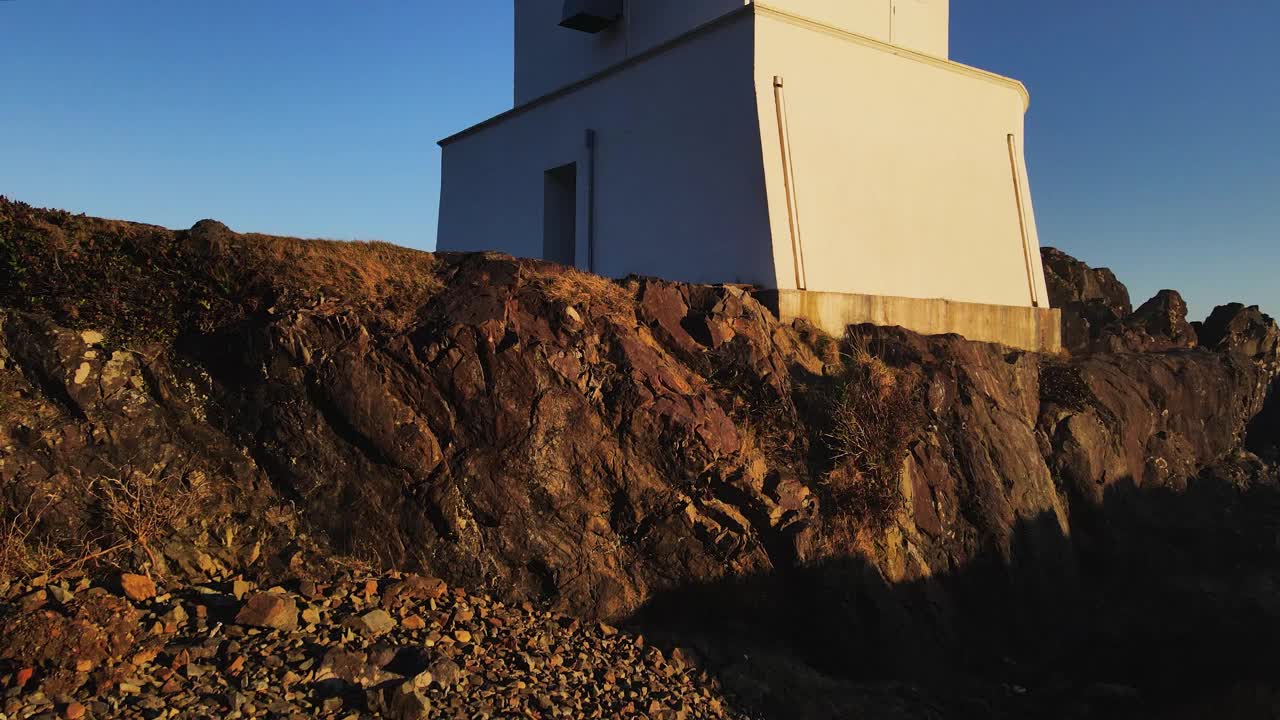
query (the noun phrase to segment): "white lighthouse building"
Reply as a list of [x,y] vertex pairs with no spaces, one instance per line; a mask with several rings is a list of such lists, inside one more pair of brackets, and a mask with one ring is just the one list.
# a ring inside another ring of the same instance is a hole
[[804,316],[833,333],[857,321],[900,325],[926,333],[949,332],[1030,349],[1058,349],[1058,316],[1049,309],[1023,150],[1028,91],[1017,81],[949,61],[949,1],[934,0],[515,0],[515,108],[444,140],[438,245],[441,250],[494,250],[551,260],[610,276],[638,274],[699,283],[742,283],[755,286],[783,317]]

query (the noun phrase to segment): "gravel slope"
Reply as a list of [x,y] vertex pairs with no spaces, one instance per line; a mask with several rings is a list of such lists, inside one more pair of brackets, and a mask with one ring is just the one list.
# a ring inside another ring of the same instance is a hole
[[115,587],[60,583],[10,588],[12,606],[1,630],[5,718],[396,718],[742,718],[711,678],[697,669],[686,651],[664,652],[637,636],[600,623],[585,623],[526,605],[515,607],[448,587],[432,577],[391,575],[365,580],[344,576],[327,585],[306,581],[293,588],[257,589],[242,581],[182,587],[157,595],[148,579],[128,575]]

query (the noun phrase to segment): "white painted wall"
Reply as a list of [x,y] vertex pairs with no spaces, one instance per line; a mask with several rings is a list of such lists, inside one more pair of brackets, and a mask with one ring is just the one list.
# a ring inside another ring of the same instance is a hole
[[[1028,99],[1020,83],[800,17],[759,1],[753,11],[738,14],[571,90],[540,99],[444,142],[439,247],[443,250],[499,250],[519,256],[541,257],[543,249],[545,170],[578,162],[577,266],[587,268],[588,153],[584,131],[596,130],[595,271],[607,275],[648,274],[689,282],[741,282],[786,289],[798,287],[773,79],[783,77],[800,242],[804,251],[803,286],[810,290],[1022,306],[1048,306],[1023,152],[1023,117]],[[811,0],[804,7],[853,12],[872,9],[871,0],[828,4]],[[559,1],[526,0],[547,10],[551,28],[558,22]],[[559,88],[570,75],[545,74],[544,79]],[[550,63],[542,71],[567,72],[571,65]]]
[[949,0],[892,0],[893,12],[891,42],[896,45],[942,58],[949,58]]
[[946,59],[949,52],[949,0],[757,0],[757,4],[809,19],[853,33]]
[[520,105],[596,73],[616,63],[644,52],[747,4],[749,0],[627,0],[625,19],[614,27],[595,35],[560,27],[564,0],[514,0],[515,22],[515,104]]
[[[754,0],[625,0],[625,18],[614,27],[595,35],[559,27],[564,0],[514,0],[515,24],[515,105],[523,104],[582,79],[679,36],[752,2]],[[949,0],[755,0],[756,4],[771,7],[886,42],[945,58],[949,51]]]
[[607,275],[648,274],[690,282],[745,282],[769,286],[775,283],[764,173],[752,77],[754,25],[750,13],[744,13],[665,51],[546,102],[537,103],[443,144],[440,250],[499,250],[519,256],[539,257],[542,252],[544,170],[575,161],[579,163],[578,267],[586,268],[586,128],[596,129],[598,140],[596,191],[596,272]]
[[[1047,304],[1033,213],[1021,154],[1026,93],[1017,83],[946,61],[914,54],[758,9],[755,74],[779,287],[796,288],[782,152],[773,87],[775,75],[783,78],[797,206],[807,289],[1010,305]],[[1021,187],[1027,239],[1020,218],[1014,171]],[[1014,135],[1018,158],[1010,159],[1008,135]]]
[[760,0],[757,4],[773,8],[885,42],[891,42],[892,0]]

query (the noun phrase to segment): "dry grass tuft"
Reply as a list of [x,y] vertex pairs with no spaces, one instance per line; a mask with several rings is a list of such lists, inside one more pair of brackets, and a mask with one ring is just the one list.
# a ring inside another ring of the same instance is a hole
[[416,308],[443,286],[437,274],[439,263],[434,255],[380,242],[343,242],[233,233],[218,223],[203,221],[189,231],[172,231],[154,226],[74,215],[62,211],[41,209],[0,198],[0,301],[18,309],[47,312],[67,327],[94,327],[123,342],[169,341],[186,331],[210,332],[232,325],[247,315],[296,300],[310,301],[318,294],[360,306],[374,305],[397,318]]
[[607,278],[578,270],[574,268],[540,267],[533,282],[550,300],[587,311],[591,315],[601,316],[626,325],[636,324],[634,297],[621,285]]
[[306,240],[294,238],[248,234],[237,236],[232,249],[243,254],[252,272],[282,289],[311,292],[319,291],[327,295],[355,301],[383,301],[394,295],[406,295],[420,300],[444,288],[437,275],[439,260],[432,254],[377,241]]
[[921,419],[917,380],[912,374],[889,366],[857,337],[850,337],[845,372],[830,402],[829,426],[824,435],[836,466],[823,483],[830,510],[878,527],[890,525],[903,502],[901,487],[902,466]]

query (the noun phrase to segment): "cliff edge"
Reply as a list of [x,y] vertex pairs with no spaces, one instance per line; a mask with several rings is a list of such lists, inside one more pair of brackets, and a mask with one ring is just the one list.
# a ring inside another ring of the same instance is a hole
[[[332,576],[416,572],[515,606],[528,602],[573,619],[613,622],[693,656],[744,711],[769,716],[1011,717],[1193,712],[1196,704],[1269,703],[1280,630],[1277,325],[1257,309],[1228,304],[1193,326],[1177,293],[1163,293],[1134,312],[1123,284],[1055,250],[1045,251],[1055,303],[1069,310],[1073,355],[1056,357],[866,325],[834,339],[800,323],[783,326],[742,287],[685,285],[638,277],[614,282],[556,265],[489,254],[426,254],[386,245],[301,240],[235,233],[211,220],[182,231],[41,210],[0,198],[0,492],[6,512],[0,546],[9,619],[40,586],[134,570],[182,587],[250,580],[290,592]],[[35,660],[16,654],[13,672]]]

